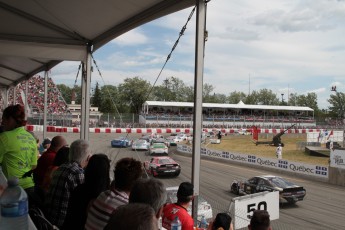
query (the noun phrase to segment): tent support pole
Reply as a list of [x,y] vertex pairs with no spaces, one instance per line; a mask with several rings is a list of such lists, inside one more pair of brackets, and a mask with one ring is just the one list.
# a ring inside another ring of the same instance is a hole
[[45,71],[44,74],[44,79],[45,77],[44,84],[44,103],[43,120],[43,141],[47,136],[47,105],[48,89],[48,71]]
[[89,138],[89,128],[90,106],[90,95],[91,73],[91,56],[92,46],[88,45],[87,48],[87,52],[86,57],[83,63],[82,83],[81,84],[82,92],[81,117],[80,135],[80,139],[87,140],[88,142]]
[[206,18],[206,5],[205,0],[196,0],[197,11],[196,16],[196,34],[195,55],[195,59],[194,94],[194,103],[193,126],[193,139],[192,162],[192,182],[194,186],[194,198],[192,204],[192,215],[195,223],[196,223],[198,211],[198,204],[200,181],[200,160],[201,146],[202,124],[202,111],[203,79],[204,57],[205,28]]

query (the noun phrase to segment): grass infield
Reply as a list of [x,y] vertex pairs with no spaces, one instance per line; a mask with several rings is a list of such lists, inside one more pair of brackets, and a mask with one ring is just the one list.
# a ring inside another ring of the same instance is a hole
[[[210,144],[208,140],[204,147],[211,149],[226,151],[234,151],[234,152],[251,154],[263,157],[272,158],[276,157],[275,153],[276,147],[263,144],[256,146],[255,142],[252,141],[251,135],[246,136],[242,135],[229,135],[227,136],[223,136],[220,144]],[[311,156],[303,150],[305,148],[299,148],[299,142],[306,142],[306,134],[284,134],[281,139],[284,144],[283,151],[283,159],[296,162],[303,162],[311,164],[322,165],[329,165],[329,157],[321,157]],[[273,136],[272,134],[259,134],[259,141],[271,141]]]

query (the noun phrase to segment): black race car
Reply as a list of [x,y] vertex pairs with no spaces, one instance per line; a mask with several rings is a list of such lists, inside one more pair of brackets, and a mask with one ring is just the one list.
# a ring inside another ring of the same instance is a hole
[[232,193],[239,195],[246,195],[260,192],[269,191],[279,191],[280,195],[279,203],[291,203],[293,204],[299,201],[303,200],[306,194],[306,190],[302,187],[290,182],[285,179],[281,177],[270,175],[266,175],[264,176],[259,176],[253,177],[245,181],[240,181],[236,180],[231,183],[230,188]]

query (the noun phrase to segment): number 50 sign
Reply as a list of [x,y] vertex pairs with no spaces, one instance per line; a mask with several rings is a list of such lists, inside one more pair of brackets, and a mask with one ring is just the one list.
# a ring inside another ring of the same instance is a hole
[[233,219],[235,229],[246,227],[249,225],[252,214],[253,216],[253,211],[258,210],[264,210],[268,211],[271,220],[279,219],[279,192],[277,191],[275,192],[263,192],[244,196],[233,198],[230,205],[229,210]]

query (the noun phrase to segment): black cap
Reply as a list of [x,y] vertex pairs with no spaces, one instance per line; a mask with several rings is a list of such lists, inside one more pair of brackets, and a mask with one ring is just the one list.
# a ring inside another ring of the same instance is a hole
[[177,196],[180,197],[188,197],[193,195],[194,193],[194,188],[193,184],[192,184],[189,182],[182,182],[179,187],[177,192]]
[[45,146],[43,145],[51,144],[51,140],[49,138],[45,138],[47,139],[44,139],[42,145]]

